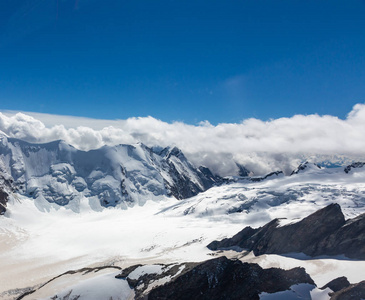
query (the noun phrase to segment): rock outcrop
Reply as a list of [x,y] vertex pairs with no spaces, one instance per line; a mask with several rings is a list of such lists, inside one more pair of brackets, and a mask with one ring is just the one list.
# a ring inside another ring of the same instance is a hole
[[350,282],[348,280],[345,276],[341,276],[343,277],[339,277],[331,281],[321,288],[323,290],[327,288],[330,288],[333,292],[337,292],[341,290],[350,286]]
[[346,221],[339,205],[337,204],[331,204],[296,223],[279,227],[280,222],[277,218],[264,226],[256,229],[247,227],[231,238],[220,241],[214,241],[207,246],[211,250],[225,249],[229,248],[253,251],[255,255],[268,254],[303,253],[310,256],[331,255],[344,255],[350,258],[361,259],[365,259],[365,213],[356,218]]
[[259,299],[259,294],[263,292],[274,293],[280,291],[289,290],[291,286],[300,283],[304,283],[315,284],[303,268],[297,268],[286,271],[281,269],[274,268],[268,269],[262,269],[258,264],[243,263],[238,260],[230,260],[225,257],[215,259],[204,262],[198,265],[182,275],[164,285],[158,287],[154,289],[149,293],[148,298],[152,300],[157,299],[187,299],[191,300],[196,299],[208,299],[212,300],[219,299],[251,299]]
[[334,293],[330,293],[331,298],[329,299],[332,300],[358,300],[365,299],[365,281],[361,281],[361,282],[354,284],[349,285],[349,286],[338,291]]
[[4,214],[6,210],[6,204],[8,201],[8,197],[9,197],[7,193],[5,191],[1,190],[0,191],[0,215]]
[[3,215],[6,211],[7,203],[9,199],[9,193],[14,192],[15,192],[15,188],[14,188],[12,179],[8,178],[5,177],[3,173],[2,175],[3,171],[2,164],[0,164],[0,215]]
[[[122,271],[117,277],[128,281],[130,287],[134,289],[136,293],[136,299],[148,299],[152,300],[159,299],[187,299],[191,300],[196,299],[207,299],[211,300],[220,299],[251,299],[259,299],[259,294],[263,292],[272,293],[289,290],[292,285],[303,283],[314,285],[313,281],[303,268],[296,268],[289,270],[284,270],[277,268],[263,269],[258,264],[250,263],[244,263],[239,260],[232,260],[223,256],[200,263],[186,263],[172,267],[161,265],[155,267],[155,273],[147,273],[142,271],[144,267],[139,265]],[[136,274],[142,274],[137,279]]]
[[[314,282],[303,268],[294,268],[290,270],[275,268],[263,269],[258,264],[250,263],[244,263],[239,260],[231,260],[224,256],[199,263],[136,265],[124,269],[114,266],[107,266],[74,270],[63,273],[36,287],[24,290],[16,299],[39,299],[42,294],[42,298],[53,299],[89,299],[91,295],[96,299],[95,295],[91,294],[93,290],[98,293],[100,299],[133,299],[139,300],[146,299],[153,300],[157,299],[180,300],[187,299],[232,300],[259,299],[261,293],[273,293],[285,291],[293,292],[292,287],[298,284],[307,284],[310,289],[315,287]],[[113,287],[110,291],[105,286]],[[48,298],[44,296],[50,294]]]
[[360,168],[364,166],[365,164],[364,162],[356,162],[352,163],[353,164],[347,166],[344,168],[344,172],[347,173],[351,172],[352,169]]
[[250,177],[249,180],[253,182],[258,182],[263,181],[269,178],[271,179],[276,177],[283,176],[284,176],[284,173],[281,171],[274,171],[276,172],[272,172],[262,177]]
[[307,171],[312,170],[317,171],[321,169],[321,167],[317,164],[313,163],[310,163],[307,161],[301,164],[294,170],[292,172],[290,175],[293,175],[301,173],[304,171]]

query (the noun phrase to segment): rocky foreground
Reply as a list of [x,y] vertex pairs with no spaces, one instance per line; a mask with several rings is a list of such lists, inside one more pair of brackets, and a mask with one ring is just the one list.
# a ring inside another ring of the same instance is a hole
[[[351,285],[345,277],[338,278],[330,282],[320,289],[316,288],[315,284],[304,268],[295,268],[288,270],[277,268],[262,269],[258,264],[245,262],[235,259],[229,259],[223,256],[200,263],[187,263],[163,265],[135,265],[122,270],[118,267],[109,266],[94,268],[87,268],[67,272],[56,277],[36,288],[28,290],[16,299],[37,299],[41,296],[45,299],[61,300],[78,299],[112,299],[149,299],[153,300],[157,299],[182,300],[186,299],[233,300],[239,300],[265,299],[265,297],[275,296],[275,299],[290,299],[317,299],[318,295],[327,295],[326,299],[337,300],[359,300],[365,298],[365,281]],[[74,275],[79,283],[63,290],[44,298],[45,292],[51,290],[66,278]],[[104,272],[113,270],[116,275],[110,276],[110,274],[98,275]],[[117,285],[117,292],[114,291]]]
[[[289,270],[284,270],[277,268],[263,269],[259,265],[251,263],[244,263],[238,260],[232,260],[223,256],[200,263],[187,263],[171,265],[153,265],[147,266],[137,265],[125,269],[115,276],[114,280],[127,282],[130,289],[128,293],[130,297],[133,293],[133,299],[248,299],[259,299],[259,294],[264,292],[269,293],[273,293],[290,290],[291,286],[301,284],[306,284],[314,286],[314,282],[303,268],[296,268]],[[30,299],[37,295],[42,289],[46,289],[53,281],[62,280],[62,276],[79,273],[85,275],[91,272],[96,273],[106,268],[97,268],[93,269],[84,269],[72,272],[68,272],[51,280],[37,289],[28,291],[16,299]],[[83,296],[78,294],[78,287],[73,288],[51,296],[50,299],[78,299]]]

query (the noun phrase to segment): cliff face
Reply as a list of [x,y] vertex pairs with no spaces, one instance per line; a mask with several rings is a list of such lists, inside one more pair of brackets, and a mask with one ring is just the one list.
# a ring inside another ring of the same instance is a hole
[[3,215],[6,211],[7,201],[8,203],[9,197],[9,193],[17,191],[16,190],[14,187],[13,180],[7,176],[5,176],[2,173],[1,162],[0,164],[0,215]]
[[5,191],[1,190],[0,191],[0,215],[4,214],[6,210],[6,204],[8,200],[8,195]]
[[361,282],[354,284],[349,285],[349,286],[342,289],[333,293],[329,293],[331,297],[330,300],[358,300],[365,299],[365,281],[361,281]]
[[359,216],[346,222],[338,204],[332,204],[295,223],[279,227],[279,220],[274,220],[262,227],[257,229],[247,227],[231,238],[212,242],[207,247],[212,250],[231,248],[245,249],[254,252],[255,255],[268,254],[282,254],[295,252],[299,253],[301,252],[309,256],[330,255],[344,255],[350,258],[365,259],[365,214]]

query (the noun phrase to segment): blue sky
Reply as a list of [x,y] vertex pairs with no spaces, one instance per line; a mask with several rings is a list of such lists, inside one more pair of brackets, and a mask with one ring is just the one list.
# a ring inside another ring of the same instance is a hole
[[344,118],[355,103],[365,103],[365,1],[260,1],[222,1],[208,0],[181,1],[65,0],[5,0],[0,3],[0,110],[16,110],[107,119],[122,119],[149,115],[167,122],[179,121],[194,124],[207,119],[211,124],[237,122],[252,117],[265,120],[291,116],[295,114],[327,114]]

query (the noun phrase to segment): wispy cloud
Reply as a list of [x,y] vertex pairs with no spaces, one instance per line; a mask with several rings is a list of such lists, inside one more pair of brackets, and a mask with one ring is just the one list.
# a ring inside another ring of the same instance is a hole
[[0,130],[9,136],[32,142],[46,142],[59,139],[63,140],[79,149],[87,150],[107,145],[141,142],[149,146],[159,145],[164,146],[175,145],[182,149],[193,162],[198,165],[204,164],[224,176],[236,170],[235,162],[241,163],[258,174],[277,169],[289,170],[297,165],[305,154],[364,156],[365,142],[364,134],[365,122],[365,104],[356,104],[345,120],[330,115],[296,115],[290,118],[282,118],[265,121],[253,118],[244,120],[240,123],[225,123],[214,126],[207,122],[202,122],[198,125],[191,125],[179,122],[167,123],[152,117],[136,118],[131,118],[124,120],[101,120],[77,117],[52,115],[36,113],[18,113],[10,111],[3,111],[0,115]]

